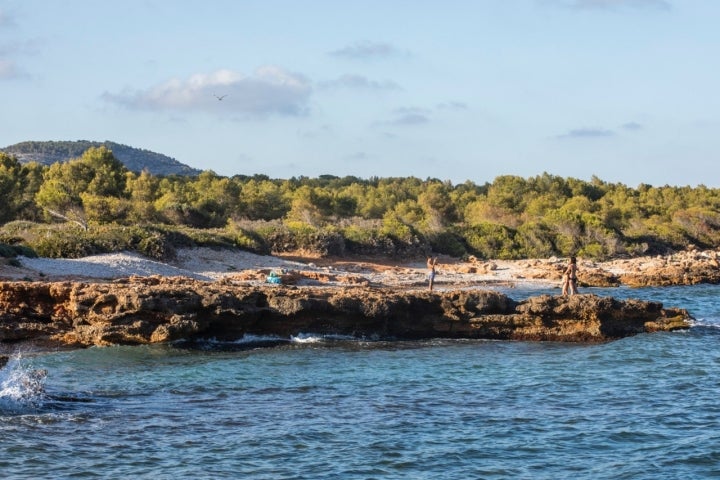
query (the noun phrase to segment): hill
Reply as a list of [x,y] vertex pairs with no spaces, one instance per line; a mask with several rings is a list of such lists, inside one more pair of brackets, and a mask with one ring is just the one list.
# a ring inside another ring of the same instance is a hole
[[81,156],[88,148],[104,146],[111,150],[116,158],[120,161],[131,171],[138,172],[146,169],[152,174],[161,176],[172,175],[198,175],[201,171],[179,162],[175,159],[162,154],[109,141],[100,142],[94,141],[81,140],[77,141],[30,141],[22,142],[0,149],[1,151],[14,156],[22,163],[27,163],[33,161],[46,165],[50,165],[57,162],[64,162]]

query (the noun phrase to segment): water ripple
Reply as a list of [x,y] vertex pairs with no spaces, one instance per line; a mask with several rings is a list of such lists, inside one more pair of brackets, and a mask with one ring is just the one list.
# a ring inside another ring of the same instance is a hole
[[[641,335],[601,345],[476,341],[387,342],[303,336],[294,341],[263,338],[263,348],[218,344],[104,348],[17,358],[0,372],[0,434],[0,468],[8,478],[43,478],[51,471],[56,478],[182,478],[443,479],[469,478],[602,479],[717,478],[720,473],[720,350],[717,342],[720,331],[720,286],[615,292],[630,295],[660,296],[672,306],[687,301],[702,322],[686,332]],[[32,371],[48,371],[33,384]]]

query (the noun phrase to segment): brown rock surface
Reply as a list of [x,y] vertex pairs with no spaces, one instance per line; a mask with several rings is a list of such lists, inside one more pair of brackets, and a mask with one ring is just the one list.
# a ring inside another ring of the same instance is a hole
[[576,341],[605,341],[639,333],[688,327],[689,314],[684,310],[663,307],[660,303],[635,300],[622,301],[590,295],[564,297],[544,295],[517,302],[498,292],[471,289],[434,292],[386,288],[354,287],[309,287],[278,285],[237,285],[227,281],[209,282],[180,277],[133,277],[110,282],[0,282],[0,342],[34,341],[58,345],[82,346],[120,344],[140,344],[199,338],[238,339],[247,334],[287,337],[304,333],[352,335],[362,337],[415,339],[436,337]]

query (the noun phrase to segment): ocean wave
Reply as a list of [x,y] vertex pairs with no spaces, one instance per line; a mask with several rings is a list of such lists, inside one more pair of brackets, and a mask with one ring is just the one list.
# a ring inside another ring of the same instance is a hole
[[15,355],[10,357],[6,365],[0,369],[0,412],[20,412],[40,408],[46,397],[45,390],[45,382],[47,375],[47,371],[42,369],[35,369],[23,362],[21,355]]
[[328,334],[300,333],[296,336],[291,336],[290,339],[291,343],[302,344],[325,343],[329,341],[356,341],[361,339],[348,335]]
[[363,344],[378,341],[378,338],[357,337],[350,335],[310,333],[301,332],[296,335],[291,335],[287,337],[275,335],[263,335],[247,334],[240,338],[231,340],[219,339],[214,337],[199,339],[178,341],[173,343],[174,348],[186,348],[192,350],[200,350],[239,351],[283,347],[299,347],[315,345],[320,346],[331,346],[341,344]]
[[716,330],[720,331],[720,319],[716,318],[696,318],[689,321],[691,328],[698,328],[712,330]]
[[259,335],[247,334],[239,339],[235,340],[229,343],[240,344],[240,345],[244,344],[270,343],[283,342],[290,342],[289,339],[274,335]]

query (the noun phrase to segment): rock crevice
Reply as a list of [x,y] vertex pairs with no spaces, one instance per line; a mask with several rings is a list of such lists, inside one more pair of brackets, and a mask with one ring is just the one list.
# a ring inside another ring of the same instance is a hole
[[187,278],[135,277],[106,283],[60,282],[0,282],[0,342],[32,341],[71,346],[154,343],[205,338],[236,340],[246,335],[272,335],[283,337],[304,333],[350,335],[359,337],[409,339],[445,337],[450,338],[600,342],[645,332],[666,331],[689,327],[690,314],[682,309],[664,307],[661,303],[584,295],[565,297],[542,295],[517,302],[499,292],[476,290],[430,292],[361,287],[333,288],[282,286],[239,286],[221,282],[204,282]]

